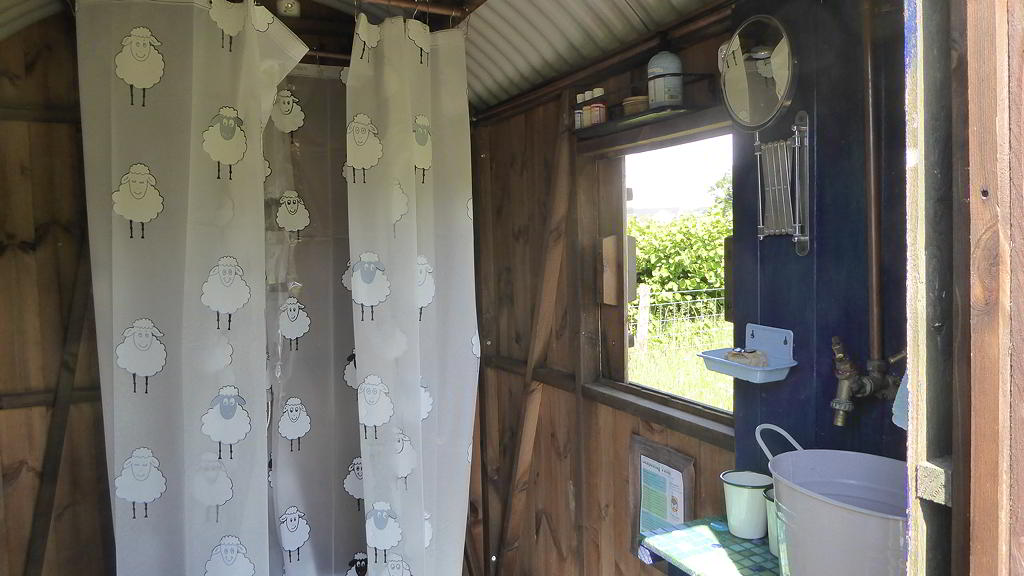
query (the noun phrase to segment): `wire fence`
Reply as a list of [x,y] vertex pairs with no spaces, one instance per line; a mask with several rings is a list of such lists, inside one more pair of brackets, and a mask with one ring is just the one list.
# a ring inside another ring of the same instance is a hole
[[628,307],[629,328],[635,340],[629,352],[629,377],[633,382],[732,411],[732,381],[727,377],[707,370],[696,354],[702,351],[732,346],[733,337],[732,324],[725,320],[724,288],[669,292],[652,292],[649,286],[640,285],[637,292],[638,299]]
[[634,346],[643,351],[652,342],[686,348],[696,340],[704,342],[709,339],[731,341],[731,325],[724,320],[725,307],[724,288],[720,287],[695,290],[662,292],[652,292],[649,286],[639,285],[637,301],[629,305],[628,315],[630,331],[634,336]]

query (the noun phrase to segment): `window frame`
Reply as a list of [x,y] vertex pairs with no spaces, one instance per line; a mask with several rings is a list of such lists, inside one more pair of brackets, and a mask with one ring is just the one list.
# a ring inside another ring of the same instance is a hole
[[[599,214],[599,243],[603,250],[598,259],[604,281],[597,312],[600,319],[601,368],[599,381],[582,385],[584,394],[598,401],[710,443],[730,449],[734,448],[734,413],[630,381],[628,377],[628,329],[626,291],[627,282],[626,249],[626,205],[624,157],[629,154],[664,148],[734,133],[733,125],[724,107],[718,106],[650,125],[577,142],[576,149],[577,157],[591,157],[597,165],[598,180],[596,193]],[[608,278],[615,276],[617,297],[607,297]],[[618,242],[606,242],[610,236],[617,236]],[[606,179],[600,176],[609,173],[614,176]]]

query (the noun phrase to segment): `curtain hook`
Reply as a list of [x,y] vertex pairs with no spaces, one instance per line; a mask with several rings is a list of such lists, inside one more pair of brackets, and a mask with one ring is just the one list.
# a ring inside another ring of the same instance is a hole
[[419,7],[419,0],[416,0],[416,2],[414,12],[412,16],[413,19],[416,19],[418,13]]

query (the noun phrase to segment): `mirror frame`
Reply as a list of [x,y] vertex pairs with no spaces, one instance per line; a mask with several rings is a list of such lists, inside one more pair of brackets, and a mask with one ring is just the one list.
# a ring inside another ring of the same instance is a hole
[[765,122],[757,124],[749,124],[737,117],[729,103],[726,90],[724,73],[719,75],[719,85],[722,96],[723,105],[736,125],[742,130],[748,132],[758,132],[768,127],[784,113],[792,103],[795,91],[799,69],[799,60],[793,55],[796,53],[792,36],[779,20],[768,14],[759,14],[746,19],[741,23],[730,37],[727,44],[731,45],[736,36],[748,25],[757,21],[764,21],[777,27],[790,42],[790,59],[792,66],[790,72],[790,80],[786,88],[784,96],[779,101],[775,109]]

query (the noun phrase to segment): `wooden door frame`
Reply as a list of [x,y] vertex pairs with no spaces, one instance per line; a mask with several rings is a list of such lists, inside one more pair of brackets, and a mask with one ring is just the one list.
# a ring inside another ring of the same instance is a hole
[[[1024,2],[1020,0],[952,0],[942,4],[929,0],[905,0],[908,27],[917,37],[908,39],[908,150],[916,161],[908,163],[908,307],[913,407],[908,457],[911,493],[911,526],[910,575],[963,574],[982,576],[1024,576],[1024,473],[1020,467],[1024,453],[1024,330],[1020,329],[1024,315]],[[945,262],[952,306],[946,315],[937,314],[932,291],[945,298],[942,274],[934,274],[935,261]],[[952,507],[947,521],[928,523],[925,499]],[[949,363],[951,384],[930,377],[926,365]],[[928,468],[942,476],[945,493],[928,495]],[[952,410],[934,410],[936,385]],[[949,347],[929,346],[945,330],[953,341]],[[935,214],[935,199],[949,201],[951,214]],[[944,250],[928,250],[942,234],[952,238]],[[935,466],[935,457],[950,453],[947,466]],[[937,170],[948,170],[948,180],[928,178]],[[947,108],[937,113],[934,102],[948,96]],[[948,95],[935,77],[945,75]],[[948,145],[945,155],[935,149]],[[940,27],[948,24],[948,38]]]
[[963,0],[954,7],[951,20],[955,31],[961,24],[965,30],[966,76],[966,198],[970,208],[970,342],[969,508],[966,536],[970,575],[1024,575],[1024,513],[1020,510],[1024,494],[1024,476],[1019,465],[1024,448],[1020,437],[1024,429],[1024,406],[1020,406],[1024,388],[1021,373],[1024,368],[1024,334],[1019,325],[1024,316],[1024,173],[1024,141],[1022,80],[1024,61],[1024,8],[1019,0]]
[[970,206],[970,314],[971,328],[970,413],[970,499],[969,541],[970,573],[977,576],[1024,574],[1020,496],[1024,495],[1023,476],[1009,465],[1024,449],[1019,437],[1022,427],[1021,408],[1014,409],[1011,401],[1024,391],[1024,382],[1020,382],[1024,339],[1021,332],[1024,252],[1011,249],[1015,241],[1024,241],[1020,155],[1024,150],[1021,122],[1021,14],[1020,0],[969,0],[962,5],[966,30],[968,199]]

